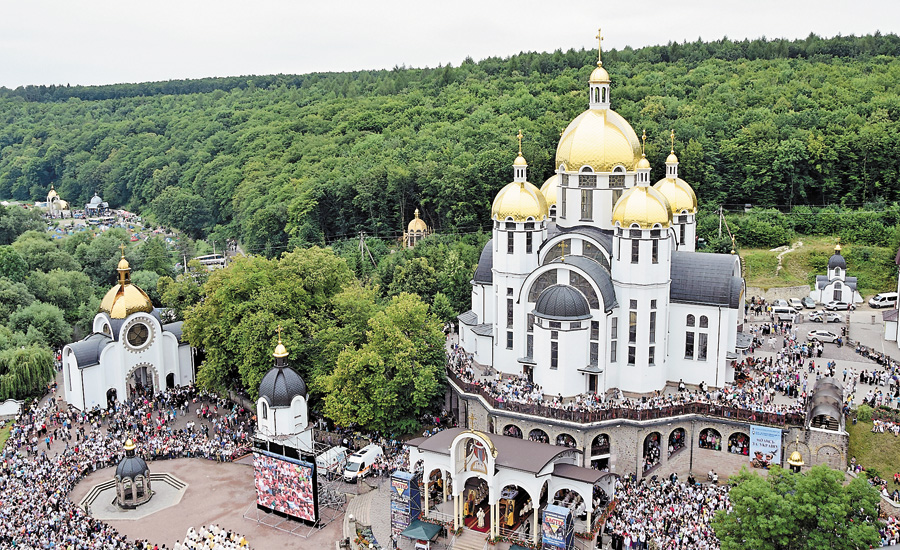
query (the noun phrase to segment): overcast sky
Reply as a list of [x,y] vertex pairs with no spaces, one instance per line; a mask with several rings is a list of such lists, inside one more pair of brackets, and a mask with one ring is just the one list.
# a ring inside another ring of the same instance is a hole
[[456,66],[468,55],[477,60],[490,56],[506,56],[524,51],[548,51],[596,47],[596,27],[603,26],[604,48],[638,47],[683,40],[758,37],[802,38],[813,32],[823,36],[897,32],[900,25],[900,0],[761,0],[736,2],[725,0],[616,1],[600,0],[489,1],[455,0],[441,2],[393,0],[369,1],[237,0],[4,0],[0,2],[0,86],[13,87],[30,84],[103,84],[220,76],[391,68],[395,66],[422,67],[450,63]]

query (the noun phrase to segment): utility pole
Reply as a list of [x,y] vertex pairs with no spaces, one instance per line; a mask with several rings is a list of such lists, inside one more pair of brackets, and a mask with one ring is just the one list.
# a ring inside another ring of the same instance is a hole
[[187,274],[188,270],[187,265],[186,254],[183,254],[183,262],[184,274]]
[[719,219],[718,234],[718,238],[721,239],[722,235],[722,216],[723,216],[722,212],[723,208],[720,204],[719,213]]

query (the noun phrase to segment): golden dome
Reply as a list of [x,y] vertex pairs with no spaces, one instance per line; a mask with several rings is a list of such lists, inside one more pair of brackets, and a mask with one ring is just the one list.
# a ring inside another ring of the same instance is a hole
[[519,153],[513,164],[515,166],[527,166],[527,162],[520,151]]
[[669,203],[671,208],[672,214],[680,214],[683,212],[694,214],[697,212],[697,200],[696,195],[690,185],[680,178],[663,178],[656,183],[653,187],[665,197]]
[[279,341],[274,351],[273,356],[277,358],[286,357],[288,354],[285,347],[279,337]]
[[131,283],[130,276],[130,266],[124,256],[124,244],[120,247],[122,255],[117,267],[119,274],[119,283],[113,286],[106,294],[101,302],[99,311],[106,313],[113,319],[124,319],[135,312],[152,312],[154,308],[151,300],[143,290]]
[[650,169],[651,167],[650,163],[649,162],[643,154],[641,158],[638,162],[636,166],[636,169]]
[[425,222],[419,217],[419,209],[417,208],[414,212],[414,219],[410,221],[407,228],[408,232],[427,232],[427,226]]
[[51,189],[47,196],[48,197],[48,201],[53,198],[58,197],[58,195],[53,186],[51,184]]
[[557,204],[557,198],[559,174],[554,174],[544,182],[540,189],[541,192],[544,196],[548,208]]
[[555,166],[565,164],[571,171],[579,171],[582,166],[588,165],[596,172],[611,172],[616,165],[623,165],[626,170],[631,170],[641,157],[641,144],[632,127],[622,116],[610,109],[590,109],[583,112],[570,123],[561,136],[557,149]]
[[665,228],[671,226],[672,216],[670,206],[666,198],[655,189],[648,186],[635,186],[625,192],[615,205],[612,218],[613,222],[618,222],[623,228],[628,228],[633,224],[638,224],[643,229],[651,229],[654,225],[659,224]]
[[128,261],[123,257],[119,261],[117,266],[117,270],[129,270],[130,272],[130,266]]
[[538,221],[548,218],[548,207],[544,195],[532,184],[528,182],[513,182],[506,185],[497,195],[493,202],[491,214],[492,219],[502,221],[508,218],[518,222],[523,222],[531,218]]
[[801,454],[796,450],[789,456],[788,463],[793,466],[800,466],[804,465]]
[[129,438],[125,443],[124,446],[124,450],[135,450],[136,446],[132,439]]
[[674,151],[671,151],[667,158],[665,162],[668,164],[675,163],[679,163],[678,158],[675,154]]
[[589,83],[610,83],[610,78],[608,72],[604,68],[598,64],[598,65],[592,72],[589,79]]

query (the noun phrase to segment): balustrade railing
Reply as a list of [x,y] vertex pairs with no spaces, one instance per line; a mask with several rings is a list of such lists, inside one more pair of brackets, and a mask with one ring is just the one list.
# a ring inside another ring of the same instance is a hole
[[447,368],[447,374],[451,381],[465,393],[481,396],[491,407],[495,409],[559,420],[583,423],[592,423],[610,420],[631,420],[642,421],[676,417],[690,414],[703,415],[732,420],[779,426],[798,426],[803,424],[805,415],[797,413],[771,413],[699,402],[649,409],[638,409],[619,407],[591,411],[571,410],[549,407],[545,405],[531,404],[499,400],[479,384],[464,382],[453,369]]

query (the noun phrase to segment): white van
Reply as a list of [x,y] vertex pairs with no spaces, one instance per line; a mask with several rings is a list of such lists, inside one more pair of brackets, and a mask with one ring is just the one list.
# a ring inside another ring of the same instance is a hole
[[323,452],[315,458],[317,470],[321,475],[325,475],[328,480],[338,476],[343,470],[346,464],[349,453],[348,448],[341,446],[335,446]]
[[372,465],[379,457],[383,456],[383,451],[381,447],[375,444],[370,444],[350,456],[344,471],[344,480],[348,482],[354,482],[372,473]]
[[794,322],[796,314],[797,313],[795,309],[789,306],[776,306],[772,308],[772,313],[773,317],[776,321],[789,322]]
[[893,307],[897,304],[898,298],[898,292],[888,292],[886,293],[881,293],[876,295],[868,301],[869,305],[873,308]]

